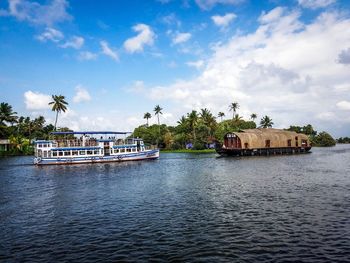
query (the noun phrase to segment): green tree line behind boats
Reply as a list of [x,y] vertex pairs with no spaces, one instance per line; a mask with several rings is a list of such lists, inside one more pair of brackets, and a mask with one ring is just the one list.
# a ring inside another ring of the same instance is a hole
[[[175,126],[170,126],[165,124],[161,124],[160,119],[163,109],[157,104],[153,111],[158,124],[149,125],[149,121],[152,117],[151,113],[147,112],[144,114],[145,124],[141,125],[134,130],[132,136],[135,137],[143,138],[146,144],[153,145],[157,145],[161,148],[169,150],[178,150],[190,147],[196,150],[201,150],[212,147],[216,141],[222,141],[225,133],[239,131],[245,129],[253,129],[258,127],[265,128],[273,127],[274,124],[270,116],[262,116],[257,124],[258,115],[253,112],[248,120],[245,119],[237,113],[240,105],[236,102],[232,102],[227,109],[233,113],[229,119],[225,119],[225,112],[219,112],[214,115],[209,109],[204,108],[199,111],[194,110],[182,116],[177,122]],[[55,124],[48,124],[43,116],[32,118],[25,116],[19,116],[8,103],[2,102],[0,105],[0,139],[9,139],[12,146],[9,152],[1,154],[33,154],[33,148],[32,141],[35,139],[50,139],[50,132],[55,131],[59,114],[66,111],[68,103],[65,101],[65,97],[61,95],[53,95],[50,104],[55,113]],[[311,141],[313,146],[333,146],[336,142],[328,132],[319,132],[315,131],[311,124],[303,126],[291,126],[286,129],[309,135]],[[350,139],[347,137],[337,139],[339,143],[349,143]],[[58,128],[61,131],[70,131],[69,127]]]

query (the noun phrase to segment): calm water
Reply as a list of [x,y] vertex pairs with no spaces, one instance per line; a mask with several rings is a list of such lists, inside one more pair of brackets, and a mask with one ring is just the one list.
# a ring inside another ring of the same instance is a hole
[[342,145],[325,149],[314,149],[312,154],[289,156],[234,158],[216,158],[215,154],[204,155],[184,154],[161,154],[161,160],[124,163],[41,167],[31,166],[31,157],[0,158],[0,261],[84,262],[113,261],[188,261],[217,262],[221,261],[260,262],[271,261],[344,262],[350,259],[350,146]]

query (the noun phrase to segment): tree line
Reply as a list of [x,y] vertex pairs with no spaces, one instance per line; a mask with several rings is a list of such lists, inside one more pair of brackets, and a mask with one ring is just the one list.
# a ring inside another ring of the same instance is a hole
[[[149,125],[149,119],[153,118],[150,112],[143,113],[146,123],[134,129],[132,136],[136,137],[143,138],[146,144],[157,145],[162,148],[171,149],[182,149],[189,147],[196,149],[201,149],[212,147],[215,141],[222,141],[226,133],[231,132],[239,131],[244,129],[265,128],[273,127],[274,124],[272,118],[266,115],[260,118],[259,125],[254,121],[259,117],[255,112],[250,115],[250,119],[246,120],[241,116],[237,112],[240,107],[238,102],[232,102],[227,109],[232,112],[232,118],[224,119],[227,115],[223,112],[219,112],[215,115],[208,108],[203,108],[198,111],[193,110],[180,117],[175,126],[170,126],[160,123],[160,117],[163,113],[163,109],[160,105],[156,105],[152,112],[157,119],[157,124]],[[59,114],[66,111],[68,104],[63,95],[52,95],[52,101],[48,102],[52,110],[56,113],[54,124],[47,124],[43,116],[32,118],[25,116],[19,116],[8,103],[2,102],[0,105],[0,138],[10,139],[11,144],[15,146],[13,151],[17,153],[31,153],[33,150],[31,143],[31,139],[48,139],[52,131],[56,131]],[[330,146],[335,145],[336,141],[326,132],[317,133],[312,126],[309,124],[305,126],[290,126],[287,130],[295,131],[309,135],[310,139],[314,146]],[[338,139],[338,143],[349,142],[349,137]],[[69,128],[64,127],[60,131],[69,131]]]
[[[147,122],[135,129],[132,136],[143,138],[146,144],[157,145],[162,148],[171,149],[183,149],[187,147],[191,147],[197,150],[211,147],[215,141],[222,141],[226,133],[238,131],[245,129],[264,128],[269,128],[274,126],[272,118],[266,115],[261,118],[258,124],[254,121],[259,117],[256,113],[252,113],[249,120],[245,120],[237,112],[240,107],[238,102],[232,102],[228,108],[232,113],[232,118],[224,120],[225,115],[226,116],[224,112],[218,112],[216,116],[208,108],[203,108],[198,111],[194,110],[180,117],[175,126],[168,126],[164,124],[160,124],[159,117],[162,113],[163,108],[156,104],[153,115],[157,117],[157,124],[149,125],[149,121],[152,117],[151,112],[147,112],[143,115]],[[303,133],[309,135],[311,141],[314,146],[331,146],[335,144],[335,140],[326,132],[317,133],[312,126],[309,124],[305,126],[291,126],[285,130],[295,131],[298,133]]]
[[[17,112],[15,112],[10,104],[3,102],[0,105],[0,139],[8,139],[13,146],[8,154],[32,154],[33,152],[32,140],[37,138],[44,139],[49,139],[50,133],[56,130],[59,113],[66,111],[68,103],[65,101],[65,97],[61,95],[52,95],[52,101],[48,102],[51,107],[52,111],[56,112],[54,125],[48,124],[43,116],[39,116],[35,118],[31,118],[27,116],[18,116]],[[59,130],[66,131],[70,130],[66,127],[64,127]]]

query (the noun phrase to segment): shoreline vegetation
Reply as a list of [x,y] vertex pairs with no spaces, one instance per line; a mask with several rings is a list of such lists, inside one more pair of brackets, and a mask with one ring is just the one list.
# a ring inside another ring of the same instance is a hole
[[[154,115],[149,112],[143,114],[146,123],[135,128],[131,136],[142,138],[147,145],[157,146],[164,153],[214,153],[215,143],[222,142],[224,135],[229,132],[237,132],[244,129],[267,128],[272,127],[274,123],[270,117],[266,115],[261,117],[259,125],[255,121],[259,116],[253,112],[249,119],[245,119],[237,113],[240,106],[236,101],[229,105],[228,110],[233,114],[228,118],[224,119],[226,115],[223,111],[215,115],[208,108],[203,108],[198,111],[194,110],[182,116],[177,122],[175,126],[161,124],[160,119],[163,109],[160,105],[156,105],[153,111]],[[50,139],[50,133],[54,131],[73,131],[67,127],[56,128],[58,121],[59,113],[66,111],[68,104],[62,95],[52,95],[52,100],[49,104],[55,113],[55,124],[47,124],[43,115],[33,119],[25,116],[19,116],[8,103],[2,102],[0,105],[0,156],[32,155],[34,151],[33,142],[36,139]],[[313,147],[326,147],[333,146],[337,143],[350,143],[350,137],[342,137],[336,140],[328,133],[323,131],[318,133],[310,123],[304,126],[291,126],[285,129],[308,135]],[[149,121],[152,117],[156,117],[156,124],[149,125]]]

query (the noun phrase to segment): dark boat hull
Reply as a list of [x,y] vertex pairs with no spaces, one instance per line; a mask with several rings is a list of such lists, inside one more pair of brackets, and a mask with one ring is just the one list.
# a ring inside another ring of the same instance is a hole
[[274,148],[269,148],[247,149],[231,149],[219,147],[215,149],[217,153],[223,156],[264,156],[275,155],[294,154],[298,154],[307,153],[310,151],[311,147],[296,147]]

